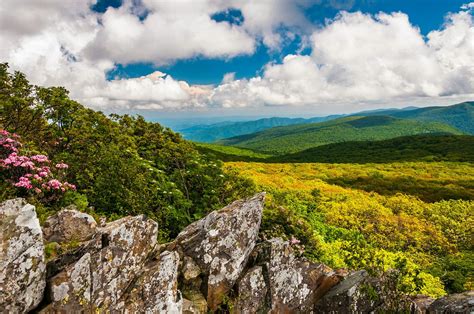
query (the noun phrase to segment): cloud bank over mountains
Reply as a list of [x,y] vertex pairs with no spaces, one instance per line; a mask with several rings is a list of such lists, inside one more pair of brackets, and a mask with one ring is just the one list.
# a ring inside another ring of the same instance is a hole
[[[315,2],[282,0],[274,1],[212,0],[192,1],[127,0],[118,8],[109,8],[103,14],[91,10],[94,0],[65,1],[61,0],[3,0],[0,4],[0,60],[8,62],[13,69],[25,72],[34,83],[44,85],[63,85],[71,91],[71,96],[86,105],[98,109],[161,109],[170,110],[218,108],[240,108],[260,106],[308,106],[323,107],[371,102],[383,102],[417,99],[429,101],[445,97],[474,98],[474,38],[473,3],[464,5],[458,12],[448,14],[442,28],[423,36],[404,13],[381,13],[374,15],[341,11],[335,19],[326,21],[324,26],[316,26],[305,17],[304,10]],[[260,44],[271,50],[279,50],[283,42],[298,36],[309,53],[288,55],[280,62],[271,62],[265,65],[261,75],[239,80],[230,72],[218,85],[193,85],[158,71],[143,77],[108,80],[107,75],[117,64],[150,63],[160,66],[195,57],[228,59],[243,55],[252,55]],[[218,22],[211,16],[237,9],[243,17],[234,24],[225,20]]]

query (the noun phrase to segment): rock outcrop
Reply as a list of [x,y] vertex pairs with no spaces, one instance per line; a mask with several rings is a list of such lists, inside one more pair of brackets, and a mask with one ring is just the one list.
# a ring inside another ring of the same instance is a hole
[[428,308],[427,313],[432,314],[457,313],[474,313],[474,291],[468,291],[468,292],[450,295],[443,297],[432,302]]
[[253,254],[255,266],[249,269],[239,282],[238,287],[239,294],[236,300],[235,313],[247,313],[249,308],[256,312],[289,313],[293,312],[308,313],[313,311],[314,304],[330,289],[338,283],[340,279],[333,270],[322,264],[313,263],[304,258],[297,258],[289,242],[278,239],[272,239],[258,245]]
[[208,305],[211,310],[216,310],[223,298],[230,290],[240,275],[257,241],[262,215],[263,205],[265,194],[261,193],[248,200],[237,201],[218,211],[213,212],[204,218],[186,227],[178,236],[175,242],[185,256],[191,258],[193,262],[197,264],[204,278],[205,290]]
[[64,242],[77,241],[82,242],[91,239],[96,232],[97,224],[93,217],[87,214],[77,211],[74,206],[70,206],[62,210],[55,215],[49,217],[46,221],[43,227],[43,236],[46,242]]
[[42,233],[34,206],[28,204],[22,199],[12,199],[4,202],[0,204],[0,307],[2,312],[8,312],[12,313],[25,312],[34,309],[39,303],[43,297],[43,291],[45,287],[45,279],[46,269]]
[[[237,313],[365,313],[383,311],[389,306],[380,281],[361,271],[352,273],[336,272],[323,264],[314,263],[298,255],[291,243],[278,238],[264,241],[258,239],[264,200],[263,193],[248,199],[235,202],[220,210],[212,213],[184,229],[173,242],[161,245],[157,243],[158,225],[144,216],[127,217],[99,226],[92,217],[71,208],[64,209],[48,219],[42,232],[33,206],[20,199],[6,201],[0,205],[0,238],[2,242],[0,260],[0,312],[22,313],[32,311],[42,313],[91,313],[100,312],[123,313],[206,313],[215,311]],[[474,310],[473,292],[463,294],[448,296],[435,301],[418,297],[410,309],[417,313],[468,313]],[[59,247],[58,254],[48,254],[50,260],[46,264],[43,237],[49,246]]]

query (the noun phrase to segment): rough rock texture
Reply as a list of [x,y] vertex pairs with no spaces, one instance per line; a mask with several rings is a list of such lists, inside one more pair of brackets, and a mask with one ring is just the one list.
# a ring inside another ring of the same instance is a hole
[[470,291],[462,293],[455,294],[440,298],[433,302],[429,307],[427,312],[431,314],[458,313],[474,313],[474,291]]
[[74,206],[69,206],[69,207],[52,216],[47,219],[43,227],[43,236],[46,242],[63,242],[78,241],[80,242],[90,240],[96,232],[97,224],[93,217],[87,214],[77,211]]
[[124,301],[120,302],[114,308],[119,311],[127,310],[130,313],[146,312],[147,313],[168,313],[173,314],[182,312],[182,299],[178,287],[178,277],[179,255],[175,252],[165,251],[159,255],[157,260],[150,263],[135,283]]
[[41,228],[38,220],[36,216],[35,207],[29,204],[23,199],[18,198],[0,203],[0,308],[2,312],[23,312],[28,311],[36,307],[42,299],[45,286],[45,276],[46,270],[44,258],[44,249]]
[[[157,223],[143,216],[126,217],[108,224],[104,223],[99,227],[91,217],[70,209],[63,210],[49,219],[44,231],[51,245],[59,247],[58,255],[45,266],[42,232],[33,207],[20,198],[0,204],[0,312],[22,313],[30,311],[46,313],[206,313],[214,311],[240,313],[349,313],[390,312],[394,305],[408,298],[391,294],[384,295],[386,287],[381,284],[381,279],[370,277],[363,271],[353,273],[335,272],[323,264],[314,263],[296,255],[291,244],[280,239],[273,239],[258,243],[257,237],[262,215],[264,194],[258,194],[252,198],[235,202],[221,210],[213,213],[186,228],[174,242],[160,245],[156,243],[158,228]],[[415,297],[410,307],[411,313],[474,313],[474,291],[449,296],[434,301],[425,297]]]
[[308,313],[312,311],[315,303],[330,289],[339,282],[339,278],[333,270],[322,264],[312,263],[304,258],[296,258],[293,249],[289,243],[280,239],[273,239],[262,243],[257,247],[254,253],[257,266],[249,270],[239,282],[239,294],[236,301],[235,312],[240,313],[248,312],[249,305],[253,309],[249,312],[257,311],[277,313],[302,312]]
[[117,304],[137,275],[141,272],[145,261],[156,245],[157,233],[157,223],[140,215],[135,217],[126,217],[108,224],[100,230],[102,248],[98,252],[85,254],[76,262],[49,280],[48,291],[49,297],[52,302],[44,312],[55,311],[74,311],[79,308],[102,309],[107,309]]
[[434,299],[430,297],[423,295],[418,295],[412,298],[412,302],[410,310],[411,313],[422,314],[426,313],[428,309],[428,308],[434,301]]
[[382,306],[382,299],[378,297],[379,291],[374,291],[376,285],[371,280],[366,271],[357,271],[347,277],[327,293],[317,304],[315,308],[316,312],[329,313],[369,313],[374,311]]
[[181,232],[176,239],[176,243],[182,251],[184,255],[190,257],[199,266],[205,277],[207,303],[211,310],[216,310],[226,293],[230,290],[241,273],[256,243],[262,216],[264,193],[260,193],[250,199],[235,202],[218,211],[213,212],[204,218],[190,225]]
[[236,313],[256,313],[260,310],[262,310],[265,308],[267,301],[266,299],[268,291],[267,284],[264,277],[263,273],[263,269],[261,266],[257,266],[250,269],[238,283],[238,297],[235,303],[233,310]]

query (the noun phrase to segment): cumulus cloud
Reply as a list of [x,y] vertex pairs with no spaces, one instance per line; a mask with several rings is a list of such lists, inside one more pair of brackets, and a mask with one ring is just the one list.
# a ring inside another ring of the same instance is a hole
[[200,55],[208,57],[231,57],[241,54],[252,54],[255,48],[255,40],[242,27],[223,22],[219,23],[211,19],[212,14],[221,8],[209,1],[157,1],[145,0],[144,4],[149,11],[145,19],[141,20],[133,11],[130,5],[124,5],[116,9],[110,7],[101,18],[101,24],[97,36],[89,45],[86,50],[86,54],[92,59],[104,59],[111,58],[120,63],[147,62],[152,62],[158,65],[168,63],[174,60],[188,58]]
[[[434,99],[442,97],[472,97],[474,93],[474,30],[471,4],[466,4],[460,12],[448,15],[442,28],[424,37],[403,13],[382,13],[372,16],[367,14],[342,12],[332,21],[317,29],[305,18],[303,10],[318,1],[306,0],[245,1],[241,0],[193,1],[125,0],[121,7],[108,9],[105,13],[93,12],[90,8],[96,0],[77,0],[71,3],[60,0],[25,1],[1,0],[0,8],[0,60],[9,62],[13,69],[25,72],[34,84],[66,86],[71,92],[71,96],[88,106],[100,109],[145,109],[240,108],[252,106],[326,106],[411,99]],[[235,79],[235,73],[227,73],[217,86],[191,85],[158,71],[142,77],[107,80],[107,74],[118,63],[146,62],[160,65],[197,56],[213,58],[231,58],[238,55],[253,53],[257,45],[263,44],[270,49],[277,49],[294,36],[301,36],[311,49],[310,55],[289,54],[279,63],[271,62],[264,67],[262,75],[246,79]],[[217,22],[210,16],[230,9],[240,10],[244,19],[239,23]],[[350,6],[352,1],[340,0],[329,3]]]
[[429,98],[445,96],[474,95],[474,28],[472,16],[467,10],[448,16],[445,24],[441,30],[429,33],[425,41],[418,28],[411,25],[407,15],[400,13],[369,15],[358,12],[352,13],[343,12],[326,26],[314,32],[311,37],[312,47],[312,55],[287,55],[280,64],[267,64],[263,76],[247,80],[235,81],[220,86],[215,89],[212,99],[226,106],[231,106],[231,99],[235,99],[235,106],[242,106],[246,104],[285,105],[317,105],[337,103],[351,103],[401,99]]

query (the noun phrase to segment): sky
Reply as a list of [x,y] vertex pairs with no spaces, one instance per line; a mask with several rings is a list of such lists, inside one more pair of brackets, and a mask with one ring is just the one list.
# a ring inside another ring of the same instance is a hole
[[65,86],[72,98],[91,108],[106,112],[139,113],[151,119],[162,118],[273,116],[320,116],[330,114],[355,112],[369,109],[414,106],[447,105],[474,99],[474,2],[449,0],[164,0],[1,0],[0,5],[0,62],[8,62],[12,70],[19,70],[27,74],[32,83],[47,86]]

